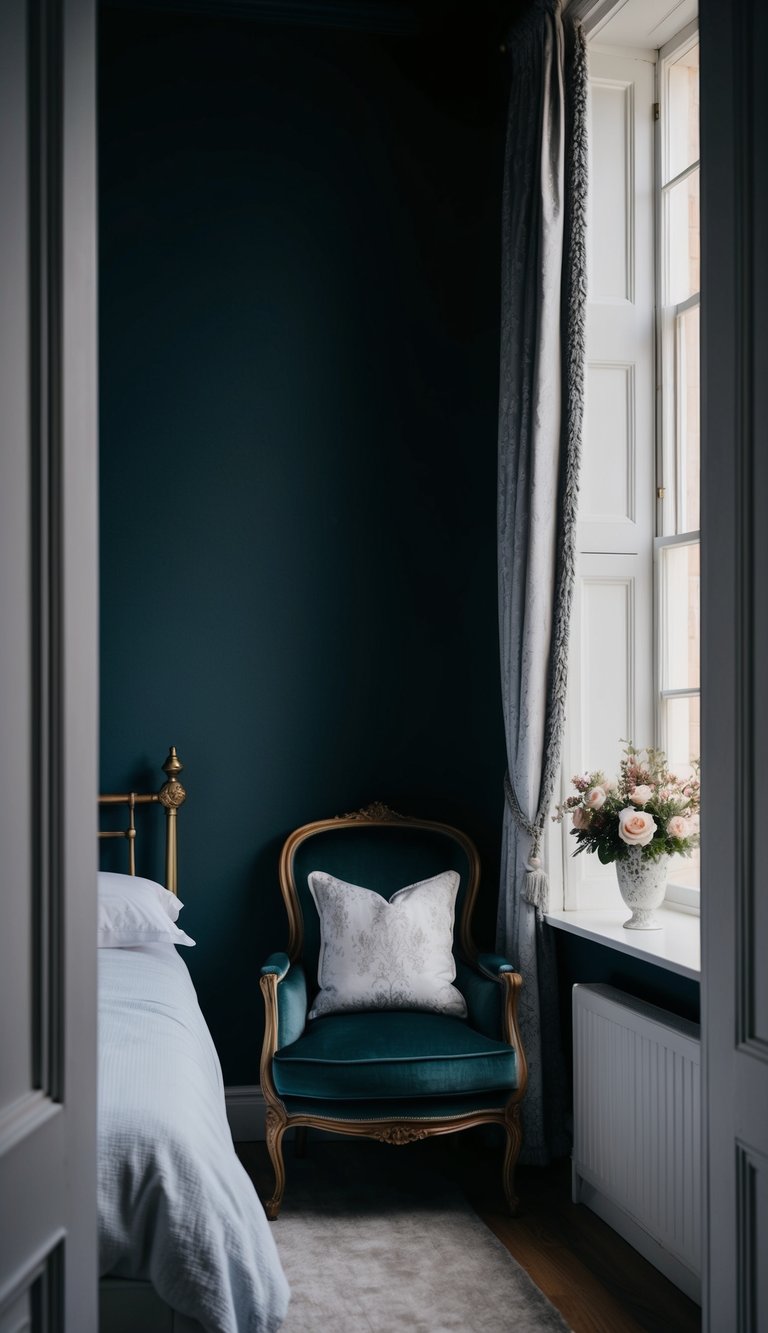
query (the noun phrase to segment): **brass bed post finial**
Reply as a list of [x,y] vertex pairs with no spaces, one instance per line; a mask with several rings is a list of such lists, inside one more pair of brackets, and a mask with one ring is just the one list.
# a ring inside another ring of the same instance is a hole
[[162,767],[168,779],[158,794],[158,799],[165,809],[167,820],[166,859],[166,886],[172,893],[177,894],[177,854],[176,821],[177,811],[186,798],[186,792],[178,777],[183,768],[177,754],[175,746],[171,746],[166,760]]

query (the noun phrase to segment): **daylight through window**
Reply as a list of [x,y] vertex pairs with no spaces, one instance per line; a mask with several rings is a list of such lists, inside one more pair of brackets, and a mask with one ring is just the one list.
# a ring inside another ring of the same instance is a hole
[[[699,44],[695,34],[662,57],[659,68],[661,125],[658,272],[660,423],[658,535],[656,546],[659,733],[673,771],[687,773],[700,754],[700,538],[699,525],[700,395]],[[677,859],[673,878],[683,888],[698,890],[700,880],[699,853],[689,860]]]

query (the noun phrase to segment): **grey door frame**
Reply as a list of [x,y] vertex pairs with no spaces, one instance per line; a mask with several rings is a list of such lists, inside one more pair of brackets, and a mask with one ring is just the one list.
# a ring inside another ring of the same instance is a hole
[[764,836],[763,770],[768,747],[768,424],[768,91],[764,73],[768,52],[768,13],[762,0],[701,0],[702,287],[702,732],[704,791],[702,815],[702,1058],[705,1170],[704,1328],[711,1333],[764,1333],[768,1328],[768,1004],[768,890]]
[[97,472],[95,0],[3,0],[0,10],[0,271],[0,688],[0,872],[3,928],[0,932],[0,1004],[3,1040],[0,1073],[0,1329],[94,1333],[97,1327],[96,1158],[96,990],[97,598]]

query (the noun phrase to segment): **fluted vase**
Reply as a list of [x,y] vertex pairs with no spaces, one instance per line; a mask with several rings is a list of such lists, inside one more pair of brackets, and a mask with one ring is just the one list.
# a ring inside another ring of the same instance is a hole
[[626,930],[660,930],[663,924],[656,911],[664,900],[667,884],[669,855],[664,855],[652,860],[643,858],[643,847],[629,847],[628,856],[615,862],[619,888],[623,901],[633,914],[623,925]]

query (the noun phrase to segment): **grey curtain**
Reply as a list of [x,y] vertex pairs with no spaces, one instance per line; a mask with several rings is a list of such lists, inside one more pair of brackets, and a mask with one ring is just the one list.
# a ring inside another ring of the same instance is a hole
[[560,0],[538,0],[509,36],[510,88],[503,203],[498,532],[501,672],[508,761],[497,943],[522,972],[521,1025],[529,1062],[529,1087],[523,1107],[523,1162],[542,1163],[569,1150],[565,1119],[565,1074],[561,1051],[556,970],[551,932],[542,919],[549,902],[543,836],[559,765],[564,717],[568,633],[574,574],[576,507],[583,394],[583,338],[585,302],[586,108],[586,60],[581,30],[562,14]]

